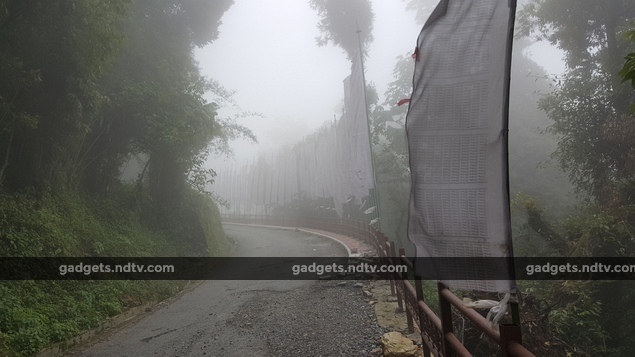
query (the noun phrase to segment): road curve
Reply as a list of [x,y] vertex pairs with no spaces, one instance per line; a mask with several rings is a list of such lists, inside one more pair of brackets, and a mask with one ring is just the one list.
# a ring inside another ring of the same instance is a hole
[[[105,337],[80,351],[71,351],[68,355],[94,357],[131,356],[269,356],[299,355],[367,355],[374,344],[374,333],[377,329],[370,310],[361,295],[361,289],[353,288],[349,282],[345,287],[337,286],[336,282],[312,281],[207,281],[168,305],[160,306],[152,314]],[[255,257],[281,256],[298,257],[346,256],[346,251],[339,245],[327,239],[300,232],[231,225],[224,225],[226,234],[237,242],[234,256]],[[362,336],[347,336],[347,331],[357,324],[367,324],[367,329],[357,328]],[[338,346],[333,344],[333,338],[345,338]],[[341,316],[347,321],[335,321]],[[344,328],[343,332],[337,329],[340,324]]]

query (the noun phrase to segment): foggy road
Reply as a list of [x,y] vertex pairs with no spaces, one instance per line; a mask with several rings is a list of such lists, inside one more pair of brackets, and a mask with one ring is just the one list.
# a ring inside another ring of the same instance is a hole
[[[351,324],[368,323],[370,330],[359,329],[360,333],[368,334],[368,349],[357,354],[343,343],[344,352],[348,351],[349,355],[367,355],[372,344],[374,327],[371,314],[359,293],[360,289],[336,286],[336,282],[312,281],[207,281],[171,304],[160,308],[150,315],[114,333],[80,352],[75,351],[72,355],[91,356],[271,356],[295,355],[298,348],[310,348],[321,355],[333,355],[328,351],[317,351],[315,345],[316,337],[312,336],[312,343],[306,344],[301,337],[316,333],[304,333],[298,338],[286,341],[292,333],[313,327],[307,322],[317,315],[331,313],[345,315],[340,309],[346,304],[354,304],[352,320],[359,317],[360,321],[350,321]],[[339,245],[326,239],[299,232],[226,225],[225,232],[239,243],[234,256],[345,256],[346,252]],[[333,349],[332,339],[327,333],[323,345]],[[333,323],[327,319],[318,321],[316,326],[322,323]],[[305,303],[315,306],[307,310]],[[334,334],[341,335],[336,329],[332,329]],[[311,298],[320,300],[310,304]],[[340,301],[345,294],[347,301]],[[301,314],[310,314],[300,319]],[[362,315],[357,310],[366,311]],[[324,332],[324,325],[319,328]]]

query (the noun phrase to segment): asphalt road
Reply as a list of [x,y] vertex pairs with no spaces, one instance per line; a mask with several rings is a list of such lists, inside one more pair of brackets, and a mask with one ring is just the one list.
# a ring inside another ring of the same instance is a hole
[[[361,289],[352,287],[351,281],[343,287],[336,282],[314,281],[207,281],[170,304],[160,307],[150,315],[118,330],[92,345],[68,355],[97,357],[128,356],[234,356],[335,355],[367,355],[375,343],[374,333],[376,329],[371,312],[361,296]],[[317,237],[300,232],[225,225],[225,232],[237,242],[234,256],[269,256],[310,257],[345,256],[346,252],[341,246],[325,238]],[[369,328],[355,327],[364,323]],[[333,343],[336,338],[341,338],[342,342]],[[350,329],[358,330],[348,335]],[[344,330],[335,328],[341,325]]]

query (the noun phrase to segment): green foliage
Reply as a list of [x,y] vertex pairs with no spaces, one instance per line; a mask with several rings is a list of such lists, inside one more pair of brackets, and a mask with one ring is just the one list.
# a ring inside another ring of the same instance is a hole
[[[341,47],[347,54],[348,59],[352,60],[360,47],[360,40],[362,51],[365,55],[374,38],[372,33],[373,29],[374,15],[371,2],[368,0],[351,0],[347,1],[331,0],[310,0],[310,6],[317,11],[320,18],[318,25],[321,35],[315,39],[320,46],[329,44],[331,42],[335,45]],[[358,29],[360,38],[358,41]]]
[[[629,311],[635,285],[631,281],[555,282],[525,282],[523,291],[542,302],[542,306],[535,306],[533,310],[549,316],[545,321],[545,335],[554,346],[566,347],[566,352],[609,355],[614,356],[628,355],[635,348],[626,337],[633,333],[631,321],[635,316],[623,312]],[[635,220],[635,211],[631,205],[609,208],[602,208],[590,203],[578,207],[576,211],[557,225],[550,224],[543,209],[534,198],[519,196],[515,201],[519,206],[523,206],[529,216],[528,225],[538,243],[537,247],[549,247],[546,253],[534,247],[524,250],[525,254],[533,255],[550,256],[556,252],[556,256],[590,256],[629,257],[635,248]]]
[[521,283],[521,288],[523,292],[523,301],[521,301],[521,321],[525,326],[527,340],[523,340],[536,355],[545,356],[564,356],[593,355],[616,356],[617,350],[607,345],[609,335],[604,327],[607,317],[605,304],[598,297],[598,292],[609,287],[602,282],[586,281],[526,281]]
[[0,195],[0,224],[3,228],[0,237],[2,256],[21,256],[72,255],[78,252],[66,249],[77,246],[79,239],[75,231],[70,234],[63,229],[70,224],[63,217],[63,212],[57,212],[54,207],[57,203],[48,198],[44,198],[42,202],[26,195]]
[[630,175],[624,168],[631,164],[625,160],[628,148],[618,144],[610,129],[626,114],[629,103],[633,98],[625,86],[621,85],[618,75],[626,43],[619,34],[635,16],[635,8],[630,1],[614,1],[609,4],[587,1],[537,0],[525,6],[519,16],[520,33],[538,39],[545,39],[564,51],[568,70],[560,79],[555,91],[541,100],[540,106],[554,122],[550,130],[560,137],[556,154],[560,164],[568,173],[578,189],[589,194],[600,203],[607,204],[615,198],[615,182]]
[[397,107],[396,103],[401,99],[410,97],[411,88],[411,75],[413,68],[413,62],[409,55],[398,57],[393,72],[394,81],[389,83],[384,102],[380,104],[376,90],[372,84],[367,87],[367,97],[371,126],[371,136],[376,178],[376,187],[379,197],[380,205],[379,205],[382,229],[386,233],[401,246],[410,250],[411,246],[407,241],[406,232],[410,183],[410,174],[408,168],[408,158],[406,140],[404,127],[406,106]]
[[8,139],[8,145],[1,148],[3,161],[0,182],[12,188],[22,188],[34,185],[58,188],[73,184],[76,180],[79,169],[75,164],[82,139],[87,133],[103,100],[94,82],[105,70],[115,55],[123,38],[116,30],[119,20],[125,12],[128,0],[71,2],[59,0],[31,2],[3,1],[4,20],[0,29],[0,57],[3,63],[0,67],[0,77],[5,85],[0,88],[0,107],[5,107],[0,122],[0,135]]
[[635,88],[635,53],[630,53],[625,57],[626,61],[623,68],[619,73],[622,78],[623,82],[631,81],[631,84],[634,90]]
[[132,214],[130,202],[134,202],[133,190],[128,190],[128,197],[124,194],[108,200],[92,202],[70,193],[43,196],[39,198],[26,194],[0,195],[0,223],[4,229],[0,233],[0,256],[83,256],[87,255],[124,256],[152,256],[160,251],[164,254],[178,254],[179,250],[165,250],[170,247],[169,238],[163,233],[150,230],[141,226],[138,215]]
[[27,2],[2,1],[2,25],[0,29],[0,79],[6,84],[0,90],[0,137],[8,143],[0,146],[0,183],[11,190],[36,186],[40,190],[72,188],[79,184],[91,194],[104,195],[117,182],[121,165],[129,156],[142,153],[152,156],[156,174],[165,174],[166,180],[151,183],[158,200],[162,199],[160,192],[171,191],[169,196],[182,197],[186,185],[193,185],[200,190],[213,178],[214,172],[202,167],[209,152],[227,150],[227,141],[241,135],[253,139],[253,134],[230,119],[221,120],[216,116],[217,105],[205,102],[204,95],[210,91],[221,101],[228,101],[229,94],[217,83],[202,77],[192,56],[192,47],[205,45],[217,38],[221,15],[233,4],[231,0],[210,2],[194,0],[133,1],[129,0],[73,2],[66,0]]
[[[548,213],[561,212],[577,201],[569,194],[572,189],[571,185],[563,173],[549,162],[549,156],[556,147],[556,138],[543,130],[549,125],[549,119],[536,106],[541,94],[548,93],[551,89],[544,79],[545,72],[525,54],[525,50],[531,43],[526,39],[517,39],[514,44],[510,114],[510,136],[509,145],[510,179],[512,195],[521,193],[535,197],[541,202],[547,202],[545,209]],[[396,106],[401,99],[410,97],[412,90],[412,75],[414,62],[408,53],[397,58],[393,73],[394,80],[389,84],[385,96],[385,101],[380,105],[371,105],[372,138],[378,187],[381,204],[382,229],[405,247],[411,247],[406,241],[407,212],[410,184],[410,177],[405,128],[405,116],[408,105]],[[514,218],[516,236],[524,234],[520,217],[516,214]]]
[[[216,174],[204,165],[208,154],[229,154],[228,141],[237,137],[255,138],[249,130],[237,124],[233,118],[219,118],[217,112],[221,105],[234,105],[230,93],[216,82],[201,75],[193,56],[193,47],[206,45],[217,38],[221,16],[232,4],[232,0],[214,1],[193,0],[25,1],[0,0],[0,183],[0,256],[180,256],[223,253],[229,248],[221,228],[218,209],[210,197],[201,193]],[[139,281],[61,282],[45,281],[0,282],[0,355],[32,355],[48,344],[70,338],[128,307],[163,298],[179,290],[183,283]],[[119,181],[122,164],[132,156],[144,156],[150,160],[135,185],[124,184]],[[204,97],[211,93],[216,103],[208,103]]]
[[[37,197],[30,194],[0,194],[0,225],[4,228],[0,234],[0,256],[168,256],[193,255],[194,249],[175,240],[168,232],[153,231],[142,225],[140,215],[132,213],[136,196],[133,187],[122,186],[112,198],[105,200],[86,199],[70,193]],[[0,283],[0,351],[12,351],[3,355],[31,355],[49,344],[68,339],[87,329],[95,327],[107,317],[118,314],[126,308],[165,298],[179,290],[183,283],[164,281],[6,281]],[[224,254],[228,248],[220,224],[219,213],[209,197],[192,192],[193,210],[201,224],[212,255]]]
[[[230,93],[215,81],[202,77],[192,55],[192,47],[211,41],[215,34],[196,34],[203,24],[182,21],[192,16],[196,17],[218,8],[220,3],[163,1],[158,2],[144,0],[136,3],[130,17],[124,22],[124,32],[127,36],[127,41],[112,69],[101,82],[105,92],[112,99],[102,113],[102,124],[92,135],[84,155],[89,163],[85,171],[84,184],[90,191],[105,194],[119,179],[119,170],[123,162],[133,156],[142,155],[149,158],[147,170],[144,169],[138,180],[139,195],[147,185],[152,210],[158,223],[167,228],[188,213],[177,211],[181,206],[185,210],[188,190],[191,186],[202,193],[215,176],[214,170],[204,166],[209,154],[229,154],[228,141],[238,137],[255,138],[249,130],[239,125],[231,118],[218,118],[217,110],[222,104],[235,106]],[[215,102],[210,104],[203,98],[207,94],[212,94]],[[211,36],[202,42],[202,36]],[[227,7],[231,2],[223,2]]]
[[184,282],[156,281],[5,281],[0,283],[0,350],[3,356],[29,356],[38,352],[44,347],[52,343],[68,340],[83,331],[97,326],[106,318],[116,315],[126,308],[137,306],[147,301],[157,301],[172,295],[183,287]]
[[[619,58],[626,45],[620,33],[635,14],[635,8],[629,3],[620,1],[604,4],[589,1],[579,2],[540,0],[531,3],[524,8],[520,17],[521,33],[549,41],[564,51],[568,71],[555,82],[555,90],[540,100],[540,106],[553,121],[550,131],[560,138],[555,156],[561,167],[567,170],[577,189],[590,195],[587,203],[557,225],[549,223],[548,216],[537,202],[521,198],[517,201],[523,206],[528,217],[527,235],[537,234],[537,239],[563,256],[628,256],[633,249],[633,227],[632,190],[634,131],[632,118],[627,109],[632,96],[620,82],[626,81],[624,69],[620,72]],[[545,302],[549,312],[548,327],[555,343],[564,346],[562,353],[618,356],[629,355],[633,348],[624,336],[631,334],[631,329],[617,326],[631,326],[633,317],[615,312],[628,310],[629,303],[621,295],[631,296],[632,285],[621,282],[568,282],[532,288],[534,294]]]
[[206,238],[207,246],[207,255],[212,256],[222,256],[229,252],[231,248],[229,245],[222,228],[220,217],[220,212],[213,198],[209,196],[191,193],[193,205],[193,211],[196,216],[196,220]]
[[[539,240],[562,256],[630,256],[635,247],[633,238],[635,233],[633,176],[635,172],[635,147],[633,117],[628,108],[635,98],[631,89],[621,83],[630,80],[631,55],[623,67],[620,61],[629,44],[626,40],[634,33],[626,31],[635,15],[635,7],[629,1],[616,1],[612,2],[535,0],[524,7],[519,17],[521,34],[547,40],[564,51],[568,71],[555,80],[555,90],[541,99],[540,106],[553,121],[550,131],[559,137],[559,143],[554,156],[568,173],[577,189],[589,195],[587,201],[564,219],[556,217],[557,224],[548,223],[553,219],[538,203],[521,197],[518,201],[527,214],[527,234],[537,234]],[[549,331],[565,353],[616,356],[631,355],[634,347],[627,336],[632,335],[633,315],[628,313],[633,295],[633,285],[629,282],[612,281],[608,282],[565,282],[532,287],[533,294],[543,300],[548,310]]]
[[[623,82],[631,81],[631,84],[634,90],[635,88],[635,53],[629,53],[625,58],[625,62],[622,69],[620,70],[619,74],[621,77]],[[628,40],[635,43],[635,30],[631,30],[626,33],[624,37]]]

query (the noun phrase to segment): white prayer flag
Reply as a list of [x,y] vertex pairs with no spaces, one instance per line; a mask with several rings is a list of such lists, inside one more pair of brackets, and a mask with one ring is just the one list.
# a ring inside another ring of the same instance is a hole
[[[406,121],[412,179],[408,233],[410,241],[416,246],[416,257],[508,257],[511,253],[507,159],[509,59],[515,6],[504,0],[483,0],[473,1],[441,0],[423,28],[417,41],[416,60],[412,94]],[[443,281],[452,288],[496,292],[509,292],[513,285],[511,273],[510,280],[461,280]],[[456,272],[460,273],[462,266],[455,266]],[[504,266],[507,272],[512,267]]]

